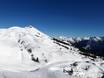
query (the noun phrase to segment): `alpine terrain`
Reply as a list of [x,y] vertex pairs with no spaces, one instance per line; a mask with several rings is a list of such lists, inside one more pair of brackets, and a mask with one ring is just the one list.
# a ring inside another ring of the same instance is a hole
[[17,27],[13,27],[5,29],[0,29],[0,78],[104,78],[104,60],[98,56],[95,57],[97,58],[92,57],[91,55],[87,56],[83,54],[83,51],[79,50],[78,47],[73,46],[72,43],[70,43],[65,40],[57,39],[58,38],[53,38],[43,33],[37,29],[31,26],[27,27],[23,27],[25,28]]

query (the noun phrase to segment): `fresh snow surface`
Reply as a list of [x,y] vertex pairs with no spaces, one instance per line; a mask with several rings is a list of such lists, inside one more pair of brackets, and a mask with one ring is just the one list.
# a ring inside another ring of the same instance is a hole
[[[0,78],[104,78],[104,62],[102,59],[98,58],[94,60],[94,61],[89,58],[91,57],[87,57],[79,54],[79,50],[75,48],[70,45],[67,45],[60,43],[55,42],[52,38],[45,34],[41,32],[35,28],[31,26],[23,28],[19,27],[13,27],[6,29],[0,29]],[[80,40],[80,38],[77,39]],[[64,47],[66,46],[67,48]]]

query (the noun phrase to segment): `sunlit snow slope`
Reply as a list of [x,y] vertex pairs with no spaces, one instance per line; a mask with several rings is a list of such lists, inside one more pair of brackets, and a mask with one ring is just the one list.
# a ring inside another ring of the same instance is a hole
[[84,55],[79,54],[80,51],[65,42],[58,41],[41,32],[35,28],[31,26],[23,28],[19,27],[13,27],[6,29],[0,29],[0,73],[0,78],[103,78],[104,68],[104,63],[102,59],[98,58],[94,59],[90,57],[82,56]]

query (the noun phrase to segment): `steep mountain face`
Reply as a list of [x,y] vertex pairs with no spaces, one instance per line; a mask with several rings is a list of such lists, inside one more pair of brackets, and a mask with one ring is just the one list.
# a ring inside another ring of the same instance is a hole
[[86,37],[82,38],[78,37],[76,38],[72,38],[60,37],[60,40],[65,41],[75,47],[81,49],[79,50],[84,51],[88,53],[88,52],[94,54],[98,56],[104,57],[104,37]]
[[[32,27],[21,28],[17,27],[11,27],[13,28],[5,29],[1,29],[0,32],[0,51],[3,51],[1,52],[0,53],[0,59],[4,59],[0,61],[0,63],[22,63],[26,64],[24,63],[28,64],[27,63],[31,64],[35,61],[36,62],[40,62],[44,60],[42,59],[46,60],[47,56],[44,56],[44,52],[45,54],[47,50],[47,55],[49,51],[48,52],[49,48],[48,50],[47,47],[50,48],[53,46],[53,43],[48,36],[40,32],[36,29]],[[8,62],[8,60],[11,60],[11,62]]]
[[[92,57],[87,57],[83,55],[81,55],[79,50],[78,49],[73,47],[71,43],[67,42],[67,41],[49,37],[49,36],[41,32],[35,28],[31,26],[23,28],[19,27],[13,27],[6,29],[0,29],[0,78],[103,78],[104,76],[104,61],[100,58],[93,59]],[[72,39],[71,39],[71,40],[75,41]],[[79,38],[78,40],[80,40]]]
[[[0,60],[1,58],[0,63],[3,64],[17,64],[38,65],[38,66],[42,64],[42,65],[53,61],[56,61],[63,59],[69,51],[73,52],[73,50],[71,51],[72,50],[67,50],[65,47],[57,45],[49,36],[41,32],[35,28],[34,28],[31,26],[29,27],[22,28],[18,27],[14,27],[7,29],[0,29],[0,51],[3,51],[1,52],[0,53]],[[68,49],[72,47],[68,46],[67,45]],[[76,55],[80,58],[77,54]],[[78,49],[73,49],[76,50]],[[70,58],[65,58],[68,59]],[[67,56],[69,56],[68,54]],[[57,60],[56,59],[57,57]]]

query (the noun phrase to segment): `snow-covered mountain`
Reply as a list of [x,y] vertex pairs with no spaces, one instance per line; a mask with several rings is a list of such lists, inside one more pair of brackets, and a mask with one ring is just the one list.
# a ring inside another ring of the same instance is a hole
[[[104,62],[101,58],[97,58],[95,59],[91,57],[87,57],[83,55],[81,55],[79,50],[78,49],[71,46],[72,45],[66,42],[68,41],[62,41],[55,38],[52,38],[47,35],[43,33],[37,29],[31,26],[23,28],[19,27],[13,27],[6,29],[0,29],[0,78],[103,78],[104,76]],[[73,40],[72,38],[71,40]],[[80,40],[79,38],[78,40]]]
[[68,42],[73,43],[79,42],[83,40],[92,40],[96,42],[100,41],[104,41],[104,37],[100,37],[96,36],[92,37],[69,37],[61,36],[56,38],[59,38],[57,39],[63,40]]
[[104,37],[87,37],[79,38],[81,37],[71,38],[63,37],[59,37],[59,40],[64,41],[65,41],[75,47],[80,49],[80,50],[92,53],[99,56],[103,56],[104,58]]

